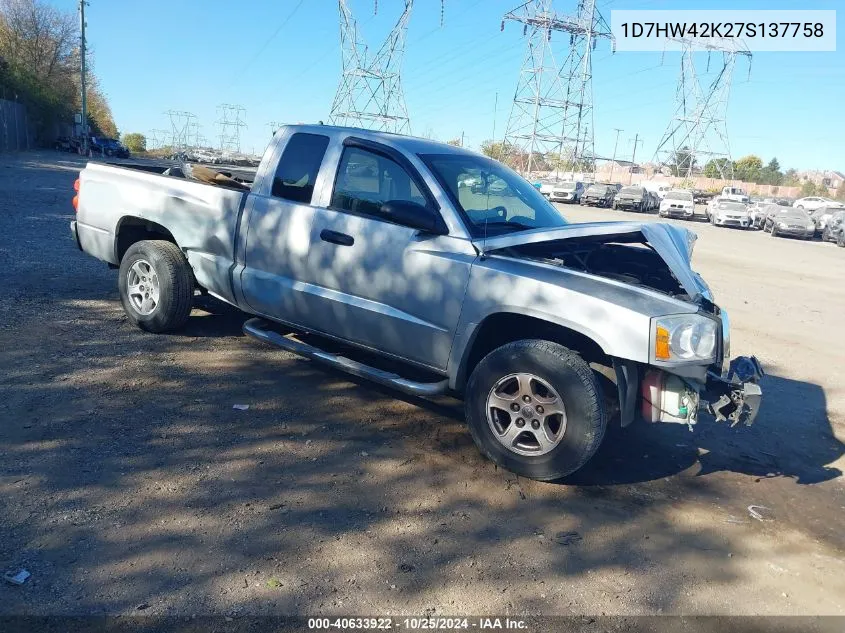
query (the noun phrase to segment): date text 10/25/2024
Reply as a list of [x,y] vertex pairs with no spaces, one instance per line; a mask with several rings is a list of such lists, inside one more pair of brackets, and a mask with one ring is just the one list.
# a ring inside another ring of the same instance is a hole
[[479,617],[475,618],[457,617],[404,617],[400,618],[380,617],[349,617],[345,618],[308,618],[308,630],[408,630],[413,631],[436,630],[517,630],[526,631],[529,625],[523,620],[517,618],[501,617]]

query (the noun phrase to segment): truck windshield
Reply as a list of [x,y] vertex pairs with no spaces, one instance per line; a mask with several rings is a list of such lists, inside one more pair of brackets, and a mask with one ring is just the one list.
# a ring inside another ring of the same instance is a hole
[[474,237],[542,228],[560,227],[567,224],[566,220],[538,190],[515,172],[496,161],[480,156],[457,154],[429,154],[420,156],[449,195]]

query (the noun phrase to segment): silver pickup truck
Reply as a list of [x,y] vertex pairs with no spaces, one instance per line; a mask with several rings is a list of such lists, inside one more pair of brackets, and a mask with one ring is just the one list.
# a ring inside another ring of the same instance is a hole
[[[340,127],[298,125],[280,128],[266,151],[250,186],[222,177],[209,183],[153,171],[90,162],[75,183],[77,216],[70,229],[81,250],[117,268],[120,297],[128,318],[142,329],[156,333],[181,327],[188,319],[196,291],[209,294],[254,316],[243,325],[247,335],[414,395],[427,396],[448,392],[463,398],[470,432],[479,449],[496,463],[519,474],[541,480],[559,479],[583,466],[597,450],[609,419],[695,424],[701,409],[731,423],[751,423],[759,408],[761,367],[754,357],[729,360],[729,321],[690,262],[696,234],[670,224],[630,222],[571,224],[532,185],[504,165],[468,150],[417,138]],[[351,352],[326,351],[339,343]],[[327,341],[319,347],[302,339]]]

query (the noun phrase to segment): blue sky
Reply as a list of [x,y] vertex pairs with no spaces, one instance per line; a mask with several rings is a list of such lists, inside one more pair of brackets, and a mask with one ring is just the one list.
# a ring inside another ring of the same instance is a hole
[[[88,36],[101,86],[108,95],[118,127],[123,133],[170,127],[163,112],[170,108],[195,112],[207,138],[216,138],[217,103],[239,103],[246,108],[243,149],[261,152],[270,135],[269,121],[310,122],[327,119],[341,69],[337,4],[334,0],[253,0],[237,3],[226,0],[91,0],[87,10]],[[440,0],[417,0],[411,17],[403,70],[404,85],[413,133],[445,140],[465,134],[467,144],[476,147],[494,134],[494,102],[498,93],[495,127],[497,139],[503,134],[525,49],[520,25],[509,22],[501,33],[501,16],[521,0],[445,0],[445,24],[440,26]],[[749,81],[746,62],[738,62],[728,112],[728,126],[734,158],[753,152],[767,160],[776,155],[784,168],[845,170],[845,51],[840,39],[837,53],[755,53]],[[617,156],[630,157],[635,133],[643,139],[637,158],[650,158],[671,117],[679,60],[678,53],[620,52],[612,55],[604,42],[594,54],[595,149],[599,155],[611,155],[617,128],[622,128]],[[835,9],[843,6],[840,0],[816,0],[810,8],[797,0],[729,2],[715,0],[597,0],[609,23],[611,9],[700,9],[704,8]],[[376,46],[398,16],[401,0],[378,0],[378,15],[373,14],[373,0],[349,0],[365,39]],[[557,12],[575,11],[576,0],[554,0]],[[57,6],[74,11],[76,0],[52,0]],[[842,11],[837,17],[837,30],[844,33]]]

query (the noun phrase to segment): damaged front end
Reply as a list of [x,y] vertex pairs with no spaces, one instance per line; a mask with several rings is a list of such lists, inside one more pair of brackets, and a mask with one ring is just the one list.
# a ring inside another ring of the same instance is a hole
[[[669,297],[677,303],[664,303],[652,314],[650,332],[642,338],[647,344],[647,354],[625,356],[608,351],[615,372],[622,426],[627,426],[640,416],[647,421],[685,424],[692,429],[701,412],[710,413],[719,422],[751,425],[757,416],[762,396],[759,382],[764,373],[756,357],[730,358],[730,326],[727,313],[714,303],[710,287],[690,266],[697,235],[691,231],[668,224],[627,222],[572,225],[556,229],[498,237],[479,244],[481,253],[497,251],[514,258],[541,263],[619,283],[642,292],[643,303],[657,296]],[[596,288],[599,297],[607,290]]]
[[[691,429],[697,422],[699,412],[712,414],[717,422],[727,422],[732,427],[740,423],[750,426],[756,418],[763,394],[758,383],[765,373],[756,357],[741,357],[732,359],[728,371],[721,375],[708,370],[705,382],[688,379],[660,369],[650,368],[646,371],[640,383],[640,411],[644,420],[653,422],[686,424]],[[623,424],[633,421],[633,411],[623,412]]]

